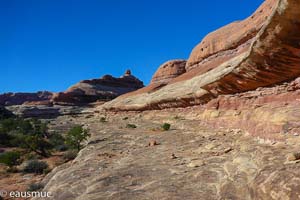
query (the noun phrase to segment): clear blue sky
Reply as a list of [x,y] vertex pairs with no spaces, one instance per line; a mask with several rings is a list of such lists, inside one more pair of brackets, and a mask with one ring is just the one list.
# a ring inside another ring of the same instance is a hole
[[171,59],[182,58],[187,59],[193,47],[208,33],[233,21],[244,19],[249,16],[264,0],[228,0],[224,1],[220,0],[0,0],[0,65],[1,69],[0,88],[0,93],[12,91],[34,92],[39,90],[62,91],[80,80],[96,78],[108,73],[118,77],[127,69],[131,69],[133,73],[147,84],[160,64]]

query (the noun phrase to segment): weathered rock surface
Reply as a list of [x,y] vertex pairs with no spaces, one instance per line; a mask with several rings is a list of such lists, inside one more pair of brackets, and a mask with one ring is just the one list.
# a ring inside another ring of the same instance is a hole
[[35,102],[42,102],[49,103],[49,100],[52,98],[53,94],[52,92],[44,91],[40,91],[42,92],[32,93],[8,93],[0,94],[0,105],[4,106],[19,105],[26,103]]
[[[47,185],[43,188],[54,196],[48,199],[63,200],[108,199],[196,199],[214,200],[219,199],[240,199],[247,200],[258,199],[265,200],[280,199],[293,200],[299,198],[300,172],[299,164],[295,162],[286,162],[286,156],[290,153],[299,152],[299,137],[295,137],[294,143],[288,142],[289,135],[282,135],[285,141],[276,143],[263,143],[245,134],[241,131],[221,129],[217,130],[208,128],[204,125],[202,120],[170,118],[170,111],[136,113],[126,113],[115,115],[106,112],[107,123],[99,123],[100,116],[96,115],[88,120],[77,118],[72,121],[78,123],[83,123],[91,130],[92,136],[86,147],[82,150],[74,161],[61,166],[49,174],[42,182]],[[172,129],[167,132],[156,130],[164,121],[172,124]],[[137,125],[137,129],[125,129],[127,123],[133,123]],[[149,141],[159,141],[159,145],[149,146]],[[172,115],[183,114],[179,109],[177,113],[173,110]],[[67,121],[64,116],[57,121]],[[184,116],[193,117],[185,112]],[[121,120],[127,115],[128,120]]]
[[251,90],[255,90],[256,88],[269,86],[294,79],[300,75],[300,34],[299,30],[300,24],[300,5],[298,0],[266,0],[260,8],[249,18],[242,22],[234,23],[215,32],[206,37],[192,52],[187,64],[187,72],[170,81],[166,86],[157,85],[153,84],[147,87],[120,97],[104,105],[104,108],[110,110],[148,110],[169,108],[176,107],[184,107],[204,104],[220,95],[227,94],[234,94]]
[[186,65],[186,61],[184,60],[170,60],[172,61],[168,61],[160,66],[156,72],[153,76],[151,82],[151,84],[159,83],[166,84],[170,82],[173,79],[186,72],[185,65]]
[[245,20],[241,21],[234,22],[221,28],[220,29],[209,34],[194,48],[188,60],[187,65],[187,71],[189,71],[196,67],[203,68],[202,64],[196,65],[215,54],[219,54],[213,58],[215,59],[219,56],[225,60],[227,56],[228,58],[233,56],[231,55],[237,52],[225,53],[226,51],[235,49],[241,45],[246,44],[247,48],[249,48],[250,42],[258,33],[262,29],[264,25],[268,23],[268,19],[272,13],[274,8],[276,8],[277,0],[267,0],[254,13]]
[[112,77],[111,75],[106,75],[99,79],[85,80],[78,83],[70,87],[67,91],[58,93],[53,96],[52,101],[54,104],[65,105],[79,105],[86,104],[98,101],[102,101],[105,102],[113,99],[121,95],[138,89],[144,87],[143,83],[131,74],[130,70],[127,70],[124,75],[119,78]]
[[16,105],[14,106],[7,106],[6,109],[9,112],[17,116],[27,118],[33,118],[48,119],[55,118],[59,116],[68,115],[79,115],[88,112],[88,107],[80,106],[68,106],[54,105],[48,106],[50,105]]

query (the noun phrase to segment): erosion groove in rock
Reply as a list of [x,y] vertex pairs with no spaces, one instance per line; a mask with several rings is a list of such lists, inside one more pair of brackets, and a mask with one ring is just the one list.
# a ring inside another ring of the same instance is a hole
[[[251,17],[242,22],[236,23],[215,32],[207,37],[204,42],[215,44],[221,32],[225,32],[225,35],[231,33],[226,30],[233,30],[245,24],[247,28],[239,33],[233,35],[232,43],[213,47],[205,53],[199,53],[199,57],[195,56],[198,51],[194,50],[191,56],[192,60],[196,57],[196,65],[183,74],[173,79],[168,85],[161,85],[156,87],[150,86],[118,98],[104,105],[104,108],[110,110],[136,110],[159,109],[174,107],[184,107],[206,103],[210,100],[222,94],[232,94],[256,89],[257,87],[269,86],[296,78],[300,73],[300,5],[298,0],[267,0]],[[245,39],[242,35],[250,31],[250,36]],[[187,67],[195,64],[194,60],[187,63]]]

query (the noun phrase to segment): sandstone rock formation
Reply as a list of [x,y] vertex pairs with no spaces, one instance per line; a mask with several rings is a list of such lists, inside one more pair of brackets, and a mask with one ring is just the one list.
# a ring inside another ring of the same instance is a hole
[[71,87],[66,91],[55,94],[51,100],[54,104],[65,105],[81,105],[90,103],[98,101],[108,101],[115,98],[120,95],[136,90],[144,86],[142,82],[132,75],[130,70],[127,70],[124,75],[119,78],[112,77],[111,75],[106,75],[99,79],[85,80],[78,83]]
[[161,65],[153,76],[151,82],[151,84],[159,83],[163,83],[166,84],[170,82],[173,79],[181,75],[186,72],[185,65],[186,65],[186,61],[184,60],[171,60]]
[[[84,149],[80,151],[76,159],[54,169],[42,182],[45,186],[44,191],[51,192],[52,196],[48,200],[79,200],[102,199],[116,200],[125,199],[135,200],[154,199],[179,199],[197,200],[201,199],[210,200],[223,199],[246,200],[296,200],[299,196],[300,175],[299,160],[286,163],[286,155],[299,152],[299,145],[300,137],[295,138],[294,143],[288,142],[289,135],[284,135],[286,142],[271,143],[264,142],[248,136],[242,130],[207,128],[197,116],[192,117],[194,110],[192,108],[189,112],[185,112],[172,110],[172,114],[184,115],[185,119],[170,119],[170,110],[143,112],[141,116],[135,113],[106,114],[108,121],[104,123],[99,123],[99,115],[88,119],[84,117],[71,119],[79,123],[83,123],[90,129],[92,136]],[[161,131],[154,131],[150,128],[160,127],[161,122],[167,120],[175,127],[168,133]],[[126,116],[137,125],[137,129],[126,129],[127,120],[121,120]],[[64,116],[53,123],[60,127],[60,122],[66,122],[70,120]],[[159,145],[148,146],[149,141],[159,141]]]
[[33,93],[8,93],[0,94],[0,105],[5,106],[16,105],[20,105],[25,103],[36,102],[49,102],[53,95],[53,93],[46,91],[39,91],[41,92]]
[[159,109],[177,107],[183,107],[204,104],[220,95],[227,94],[233,94],[247,91],[262,87],[269,86],[294,79],[300,75],[300,5],[298,0],[266,0],[257,10],[253,15],[241,22],[235,22],[208,35],[200,44],[195,47],[188,60],[186,67],[187,72],[170,81],[166,86],[151,84],[147,87],[129,94],[120,97],[106,104],[104,108],[110,110],[142,110]]
[[[299,155],[300,129],[300,51],[300,0],[266,0],[262,6],[250,17],[241,22],[236,22],[208,35],[192,52],[183,70],[183,65],[177,66],[171,71],[172,62],[164,64],[158,70],[149,86],[119,97],[95,110],[94,114],[82,115],[74,117],[65,115],[58,118],[52,124],[57,125],[62,121],[71,121],[78,124],[83,124],[91,130],[92,136],[84,149],[80,151],[76,159],[53,170],[42,182],[46,186],[43,190],[53,193],[52,199],[169,199],[260,199],[264,200],[277,199],[295,200],[300,198],[300,179],[299,156],[291,158],[290,154]],[[87,91],[95,95],[94,86],[105,81],[110,87],[115,81],[115,77],[107,76],[99,80],[93,80],[82,83],[70,90],[70,95],[61,102],[86,102],[81,95]],[[163,122],[169,122],[174,128],[167,133],[157,130]],[[127,129],[128,122],[136,124],[137,129]],[[101,116],[106,116],[106,123],[98,123]],[[131,72],[126,72],[125,77],[131,77]],[[155,141],[159,141],[159,145],[151,145]],[[132,111],[118,113],[114,111]],[[77,87],[80,92],[75,93]]]

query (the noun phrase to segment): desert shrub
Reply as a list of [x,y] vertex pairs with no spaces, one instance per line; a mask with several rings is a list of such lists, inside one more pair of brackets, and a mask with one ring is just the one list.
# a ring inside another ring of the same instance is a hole
[[68,150],[68,146],[64,144],[56,146],[53,148],[57,151],[63,152]]
[[0,155],[0,163],[2,163],[6,165],[10,168],[12,168],[14,166],[19,164],[20,159],[21,155],[20,152],[15,151],[11,151],[9,152],[5,152],[1,154]]
[[55,150],[60,151],[65,151],[67,150],[67,146],[65,144],[65,138],[60,134],[56,133],[52,133],[49,137],[49,141],[51,145],[52,145]]
[[0,107],[0,120],[3,119],[10,118],[14,117],[14,116],[11,111],[8,111],[5,107],[1,106]]
[[78,125],[77,125],[72,128],[72,129],[68,131],[66,135],[66,139],[65,143],[72,149],[77,149],[79,152],[82,147],[81,143],[84,141],[86,141],[90,135],[88,132],[88,130],[83,128],[82,126]]
[[66,161],[74,160],[77,156],[78,152],[77,150],[70,150],[66,152],[65,152],[63,156],[63,159]]
[[127,117],[125,117],[121,120],[128,120],[130,118]]
[[169,123],[165,123],[161,126],[162,130],[167,131],[170,129],[171,125]]
[[31,173],[40,174],[44,173],[45,170],[48,169],[49,166],[48,165],[46,162],[37,160],[30,160],[26,165],[23,170],[24,170],[25,173]]
[[11,143],[10,142],[13,138],[8,134],[4,132],[1,132],[1,129],[0,131],[0,146],[4,146],[6,147],[11,146]]
[[128,124],[127,123],[126,128],[132,128],[133,129],[138,127],[134,124]]
[[39,120],[35,119],[31,119],[27,120],[19,118],[13,119],[6,119],[1,121],[0,124],[1,141],[5,141],[7,147],[8,146],[15,147],[19,147],[24,149],[30,152],[34,152],[44,157],[50,156],[50,149],[52,149],[52,145],[48,141],[49,134],[48,131],[47,124],[43,123]]
[[102,122],[107,122],[106,118],[105,117],[101,117],[100,120],[100,122],[104,123]]
[[44,187],[45,186],[41,183],[32,183],[28,186],[27,191],[39,191],[43,189]]
[[33,153],[29,153],[25,155],[24,158],[26,160],[34,160],[38,158],[39,157],[35,154]]

